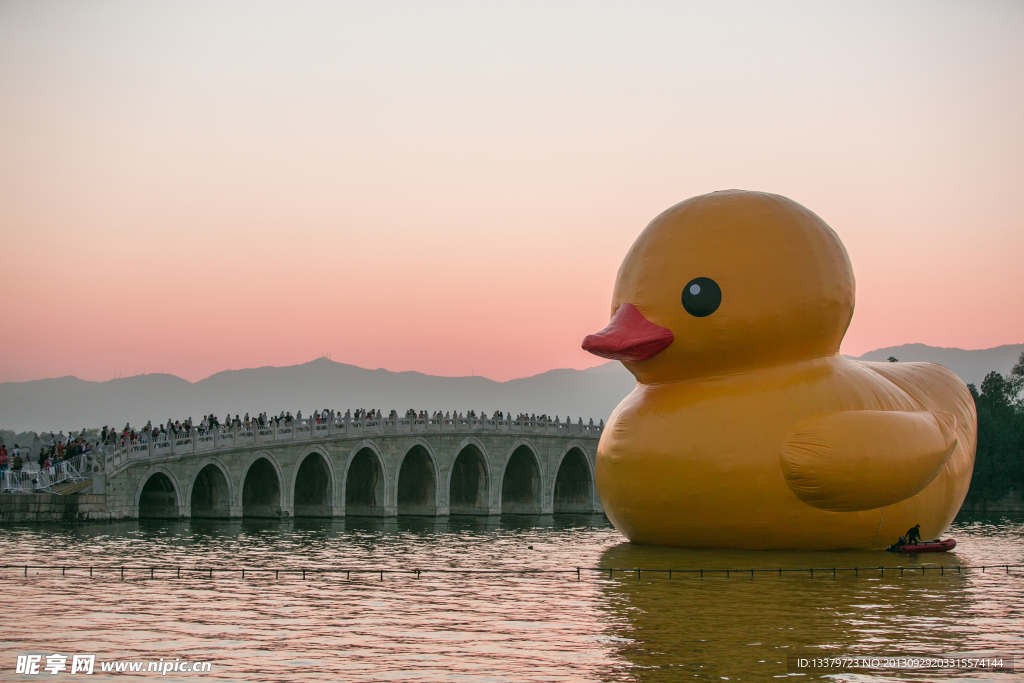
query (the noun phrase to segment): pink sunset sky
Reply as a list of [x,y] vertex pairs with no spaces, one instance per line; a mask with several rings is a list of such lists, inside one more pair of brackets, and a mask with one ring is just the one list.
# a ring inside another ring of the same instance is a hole
[[72,375],[91,380],[162,370],[194,381],[223,369],[301,363],[322,355],[365,367],[508,379],[562,367],[584,368],[603,362],[579,349],[583,336],[606,325],[614,274],[629,245],[656,213],[690,196],[728,187],[783,193],[815,211],[839,233],[850,254],[858,281],[857,311],[842,350],[850,355],[908,342],[977,349],[1024,341],[1024,10],[1022,2],[738,3],[357,3],[15,2],[0,2],[0,278],[0,382]]

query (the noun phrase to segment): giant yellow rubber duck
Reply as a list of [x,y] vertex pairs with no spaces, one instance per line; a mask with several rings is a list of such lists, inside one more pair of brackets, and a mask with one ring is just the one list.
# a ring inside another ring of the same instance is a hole
[[849,257],[837,234],[815,214],[788,198],[771,194],[733,190],[692,197],[656,217],[635,241],[618,271],[608,327],[584,340],[586,351],[623,362],[639,383],[612,413],[598,446],[596,481],[602,504],[612,523],[632,542],[673,546],[760,549],[885,548],[917,523],[924,539],[939,537],[958,512],[970,484],[976,445],[976,412],[967,386],[949,369],[928,363],[872,363],[847,360],[838,351],[854,310],[855,282]]

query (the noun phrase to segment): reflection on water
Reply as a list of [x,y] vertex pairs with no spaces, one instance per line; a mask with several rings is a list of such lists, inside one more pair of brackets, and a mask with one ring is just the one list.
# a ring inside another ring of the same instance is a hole
[[[678,669],[694,674],[723,674],[755,681],[781,672],[787,649],[866,653],[944,653],[964,649],[966,635],[955,626],[969,607],[966,576],[866,578],[840,574],[834,581],[830,575],[786,574],[781,579],[776,576],[693,578],[624,580],[605,588],[607,609],[623,619],[614,635],[625,640],[618,652],[646,673],[637,677],[643,680],[672,680]],[[643,548],[617,547],[606,552],[602,560],[610,565],[649,566],[665,558],[663,553],[646,553]],[[763,563],[763,558],[738,556],[727,558],[690,555],[678,559],[695,560],[707,566],[750,566]],[[784,566],[821,565],[819,558],[791,555],[774,562]],[[879,563],[878,556],[842,558],[867,565]]]
[[[1024,572],[948,573],[907,571],[832,578],[831,573],[742,576],[618,575],[592,574],[555,576],[424,574],[422,578],[334,576],[274,580],[270,575],[149,578],[148,573],[71,573],[2,571],[9,621],[18,627],[3,629],[1,678],[13,677],[13,655],[34,652],[96,653],[100,658],[153,659],[178,657],[214,661],[213,680],[360,681],[669,681],[691,679],[765,680],[786,674],[786,652],[841,652],[861,654],[944,654],[990,650],[1024,657]],[[1021,520],[964,519],[950,532],[960,543],[952,554],[911,557],[874,552],[826,552],[692,551],[629,545],[599,516],[508,516],[500,518],[426,518],[164,523],[154,522],[56,526],[17,525],[0,532],[0,549],[7,564],[53,564],[373,568],[572,569],[576,567],[711,568],[777,568],[896,565],[1024,564]],[[831,680],[894,680],[896,676],[845,675]],[[943,680],[954,675],[930,674],[916,680]]]
[[[913,556],[874,552],[773,552],[670,549],[621,544],[605,550],[600,561],[604,567],[701,568],[709,569],[904,566],[906,571],[846,573],[832,572],[771,574],[695,575],[633,574],[603,585],[604,605],[616,625],[606,631],[618,654],[630,663],[635,680],[657,681],[726,676],[733,680],[762,680],[786,674],[786,656],[789,652],[870,655],[944,654],[987,651],[1021,655],[1024,651],[1024,568],[1009,576],[1003,571],[957,573],[956,564],[1024,564],[1024,549],[1020,538],[1023,525],[1009,522],[965,520],[950,532],[961,541],[952,553]],[[877,676],[832,676],[831,680],[893,680],[893,674]],[[938,566],[951,567],[950,571],[941,575]]]

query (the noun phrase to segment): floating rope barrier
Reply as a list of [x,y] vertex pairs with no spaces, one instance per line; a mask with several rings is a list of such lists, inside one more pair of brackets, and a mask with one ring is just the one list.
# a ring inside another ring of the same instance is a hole
[[677,569],[594,567],[577,567],[569,569],[469,569],[447,568],[426,569],[336,568],[307,568],[227,567],[164,565],[137,566],[125,565],[0,565],[0,570],[19,570],[25,578],[29,575],[29,570],[42,571],[60,570],[62,577],[74,576],[73,571],[88,572],[88,577],[93,577],[95,572],[118,572],[123,580],[126,573],[148,575],[151,580],[157,579],[198,577],[213,580],[216,574],[223,577],[238,574],[243,578],[273,573],[275,580],[279,580],[282,574],[300,576],[303,581],[309,576],[345,575],[345,579],[350,580],[353,575],[379,576],[379,581],[384,581],[386,575],[418,579],[427,574],[450,576],[574,576],[578,582],[582,580],[584,572],[601,576],[606,573],[609,580],[614,579],[617,572],[623,579],[633,574],[641,581],[643,574],[663,575],[671,580],[674,575],[689,575],[703,579],[707,576],[719,575],[728,578],[746,576],[753,580],[756,574],[776,575],[807,573],[812,579],[815,572],[829,574],[834,580],[841,573],[870,576],[877,572],[883,578],[886,571],[899,571],[902,577],[906,571],[916,575],[939,574],[961,574],[966,571],[1002,570],[1008,576],[1012,570],[1024,569],[1023,564],[977,565],[945,565],[767,568],[733,569]]

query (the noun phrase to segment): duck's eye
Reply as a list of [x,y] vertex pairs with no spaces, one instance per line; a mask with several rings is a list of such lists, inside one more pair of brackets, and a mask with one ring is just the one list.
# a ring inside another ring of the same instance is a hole
[[715,281],[706,277],[699,277],[690,281],[685,287],[682,293],[682,303],[685,310],[690,314],[696,317],[706,317],[715,312],[721,304],[722,296],[721,289]]

